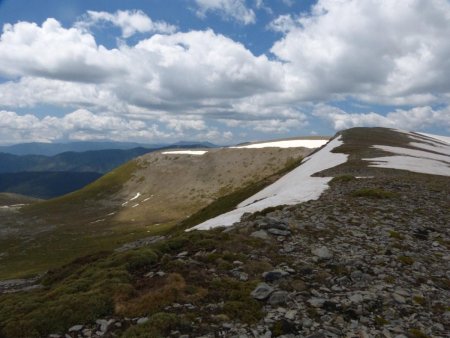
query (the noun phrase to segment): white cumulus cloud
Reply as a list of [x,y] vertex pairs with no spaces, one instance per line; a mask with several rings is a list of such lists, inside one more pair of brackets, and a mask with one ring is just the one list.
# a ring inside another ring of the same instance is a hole
[[398,128],[415,131],[425,130],[431,127],[443,129],[450,133],[450,111],[449,107],[441,109],[434,109],[429,106],[421,106],[412,108],[407,110],[401,109],[397,109],[384,115],[372,112],[366,113],[349,113],[337,107],[326,105],[317,105],[312,114],[331,123],[335,130],[340,130],[355,127],[372,127],[377,126],[393,128]]
[[[312,119],[329,123],[338,129],[349,126],[376,124],[390,126],[398,122],[415,130],[421,120],[427,126],[449,126],[450,77],[450,3],[445,0],[407,0],[401,1],[379,0],[319,0],[310,13],[293,13],[275,19],[269,26],[282,34],[269,53],[256,55],[244,44],[212,30],[175,31],[171,25],[155,21],[140,11],[90,12],[85,17],[85,25],[78,23],[71,27],[65,27],[57,20],[49,18],[39,25],[30,21],[4,25],[0,38],[0,109],[11,124],[2,126],[1,134],[19,140],[20,128],[13,126],[30,123],[38,126],[49,133],[26,127],[21,137],[46,138],[103,137],[106,131],[118,139],[127,135],[173,137],[196,135],[207,137],[231,137],[227,128],[246,128],[269,133],[294,131],[308,124],[315,128]],[[254,21],[254,14],[244,1],[197,0],[199,11],[204,14],[213,10],[229,18],[246,18],[248,24]],[[145,37],[139,36],[132,45],[122,41],[112,48],[100,45],[93,32],[87,29],[89,20],[96,24],[105,22],[121,27],[123,37],[149,32],[156,33]],[[39,105],[63,107],[65,111],[90,111],[94,122],[90,128],[74,121],[91,118],[86,113],[57,118],[52,130],[46,127],[51,121],[40,118],[12,113],[18,107],[30,110]],[[392,114],[350,113],[329,108],[332,102],[349,99],[356,103],[393,105]],[[317,106],[313,114],[305,115],[301,108]],[[263,7],[264,1],[247,1]]]
[[436,101],[450,90],[450,27],[450,2],[443,0],[407,0],[401,1],[379,0],[348,0],[344,1],[320,0],[313,6],[311,15],[302,15],[296,18],[288,16],[278,18],[270,25],[275,29],[288,32],[281,40],[275,43],[271,50],[274,55],[286,63],[286,68],[291,75],[289,82],[295,96],[300,99],[326,99],[352,96],[365,101],[392,104],[407,104],[408,100],[414,104],[424,104]]
[[69,140],[88,140],[99,139],[132,140],[141,141],[155,139],[161,139],[169,136],[162,132],[153,124],[148,124],[143,121],[131,120],[105,114],[96,114],[84,109],[79,109],[62,117],[46,116],[40,119],[31,114],[20,115],[10,111],[0,110],[0,143],[9,144],[21,142],[49,142],[62,139]]
[[256,16],[253,10],[246,6],[245,0],[194,0],[199,8],[197,13],[201,16],[205,15],[209,12],[215,12],[220,14],[226,19],[231,19],[239,22],[246,25],[251,24],[256,22]]
[[122,29],[122,38],[127,38],[137,33],[172,33],[176,31],[176,27],[163,21],[154,21],[146,14],[140,10],[125,10],[127,11],[118,10],[117,12],[113,13],[102,11],[88,11],[86,15],[77,24],[77,26],[86,28],[103,22],[106,23],[110,23]]

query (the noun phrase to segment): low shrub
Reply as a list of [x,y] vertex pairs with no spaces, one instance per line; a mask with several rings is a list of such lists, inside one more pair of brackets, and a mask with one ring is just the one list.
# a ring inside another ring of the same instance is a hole
[[350,194],[354,197],[360,197],[378,199],[384,199],[397,197],[397,194],[393,192],[388,191],[378,188],[362,188],[364,189],[355,190]]

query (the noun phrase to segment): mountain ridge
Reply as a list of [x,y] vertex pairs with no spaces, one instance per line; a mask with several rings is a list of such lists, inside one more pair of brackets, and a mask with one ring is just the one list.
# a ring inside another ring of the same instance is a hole
[[[441,148],[435,153],[436,141],[387,128],[354,128],[340,133],[329,143],[311,153],[300,163],[296,163],[265,184],[249,186],[245,194],[240,190],[211,198],[212,203],[178,222],[174,228],[163,228],[154,223],[146,233],[124,244],[117,242],[115,251],[101,251],[101,237],[96,234],[97,251],[51,270],[35,280],[0,283],[0,290],[27,289],[28,293],[0,294],[0,332],[6,337],[46,336],[50,334],[71,336],[174,337],[254,336],[259,337],[396,337],[444,337],[450,326],[446,301],[450,296],[447,272],[450,250],[448,202],[450,187],[450,169],[447,175],[410,171],[403,168],[372,166],[375,162],[390,163],[385,157],[402,156],[424,163],[415,151],[420,147],[430,158],[439,153],[445,157],[435,160],[450,168]],[[184,175],[191,181],[186,168],[197,163],[220,164],[224,154],[245,156],[250,173],[262,167],[248,162],[248,156],[275,158],[275,163],[280,162],[280,151],[273,147],[270,152],[252,149],[223,149],[197,153],[173,154],[152,153],[128,164],[82,193],[22,208],[17,215],[39,210],[55,214],[59,210],[69,217],[76,214],[78,225],[85,232],[107,222],[99,212],[103,196],[116,196],[115,205],[124,210],[122,222],[130,227],[135,222],[134,213],[149,197],[142,187],[151,186],[148,176],[167,171],[172,168],[174,178]],[[268,205],[255,213],[244,213],[230,227],[223,223],[208,231],[183,231],[208,220],[222,216],[246,200],[256,203],[269,199],[289,188],[298,193],[302,185],[315,178],[327,180],[325,190],[301,203]],[[77,234],[69,225],[57,224],[53,219],[52,224],[70,234],[61,244],[69,247]],[[219,172],[208,178],[199,165],[195,171],[206,182],[218,181]],[[64,203],[74,208],[77,195],[87,204],[70,214]],[[37,227],[36,231],[47,231],[45,236],[53,236],[52,255],[58,250],[55,232]],[[132,167],[145,174],[143,181],[139,175],[129,175]],[[245,168],[244,163],[231,161],[230,166]],[[345,156],[345,162],[333,161],[333,156]],[[166,187],[174,194],[179,193],[175,185]],[[296,170],[306,174],[291,179]],[[90,209],[94,214],[87,218],[83,214]],[[34,245],[29,233],[26,238],[28,244]],[[183,197],[187,199],[200,194],[196,192]],[[319,158],[321,166],[313,165]]]

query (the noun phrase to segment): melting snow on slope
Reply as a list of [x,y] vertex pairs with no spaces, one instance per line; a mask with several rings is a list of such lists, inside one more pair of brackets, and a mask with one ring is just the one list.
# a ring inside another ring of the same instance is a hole
[[436,175],[450,176],[450,156],[435,154],[428,152],[404,148],[377,145],[372,147],[395,154],[394,156],[389,156],[374,158],[367,158],[362,160],[373,162],[368,166],[375,167],[397,169],[420,173]]
[[141,194],[139,191],[136,195],[129,200],[130,201],[136,200]]
[[409,145],[423,150],[412,149],[408,148],[386,146],[382,145],[376,145],[372,147],[378,149],[394,154],[392,156],[388,156],[373,158],[367,158],[362,160],[373,162],[368,166],[376,167],[405,170],[413,172],[436,175],[450,176],[450,143],[446,142],[447,137],[428,134],[421,134],[427,138],[421,138],[414,134],[401,130],[397,130],[406,134],[411,138],[419,142],[410,142]]
[[297,139],[299,140],[287,140],[259,143],[252,144],[240,146],[230,147],[233,148],[265,148],[269,147],[286,148],[300,147],[311,148],[318,148],[322,146],[329,141],[325,139],[319,140]]
[[125,201],[122,205],[122,207],[124,207],[130,202],[134,200],[135,200],[141,196],[141,193],[139,192],[137,193],[136,194],[136,195],[127,201]]
[[437,135],[425,133],[417,133],[434,139],[435,139],[445,143],[450,144],[450,137],[448,136]]
[[376,162],[368,165],[372,167],[377,167],[395,169],[405,170],[413,172],[436,175],[450,176],[450,165],[444,163],[439,161],[425,158],[419,158],[407,156],[395,155],[396,156],[391,156],[375,158],[363,159],[367,161]]
[[162,154],[178,154],[195,155],[203,155],[208,152],[207,151],[199,150],[179,150],[175,151],[170,151],[162,152]]
[[331,151],[343,143],[340,138],[334,139],[318,152],[304,159],[301,165],[278,180],[274,183],[238,205],[236,209],[222,215],[218,216],[198,225],[191,229],[205,230],[220,226],[229,226],[239,221],[242,215],[247,212],[252,212],[260,211],[268,207],[283,205],[292,205],[319,198],[323,191],[327,189],[331,177],[312,177],[313,174],[336,166],[346,162],[347,158],[347,154],[333,153]]

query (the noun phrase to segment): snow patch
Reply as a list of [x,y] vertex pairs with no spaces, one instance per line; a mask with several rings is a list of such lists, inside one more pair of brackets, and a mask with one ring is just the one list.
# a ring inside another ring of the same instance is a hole
[[102,222],[106,220],[104,219],[99,219],[97,220],[96,220],[92,222],[89,223],[92,224]]
[[[450,163],[450,155],[444,155],[433,153],[428,151],[424,151],[413,149],[401,147],[395,147],[383,145],[375,145],[371,148],[379,149],[390,153],[395,154],[405,155],[418,158],[424,158],[436,160]],[[366,160],[371,160],[369,159],[363,159]],[[450,151],[450,146],[449,149]]]
[[[388,156],[373,158],[367,158],[362,160],[371,162],[370,167],[377,167],[403,170],[420,173],[446,176],[450,176],[450,155],[444,155],[449,154],[450,146],[440,148],[421,143],[412,142],[411,145],[425,149],[430,151],[423,151],[414,149],[377,145],[373,146],[373,148],[379,149],[393,154],[393,156]],[[429,152],[431,151],[439,152],[439,154]]]
[[162,152],[162,154],[177,154],[194,155],[203,155],[208,152],[207,151],[199,150],[179,150],[175,151],[170,151]]
[[377,167],[403,170],[420,173],[446,176],[450,176],[450,166],[440,161],[424,158],[419,158],[407,156],[396,155],[392,156],[364,159],[364,160],[372,162],[369,166],[372,167]]
[[122,202],[122,207],[124,207],[130,202],[135,200],[141,196],[141,194],[139,191],[135,196],[128,200],[123,203]]
[[297,147],[314,148],[318,148],[326,144],[328,141],[327,139],[317,140],[300,139],[296,140],[286,140],[267,142],[250,144],[248,145],[229,147],[234,148],[243,149],[241,148],[254,149],[271,147],[284,148],[293,148]]
[[343,144],[341,137],[331,140],[323,149],[311,155],[303,160],[302,164],[272,184],[238,205],[236,209],[211,219],[188,230],[207,230],[215,227],[224,226],[230,226],[239,221],[242,215],[247,212],[253,213],[264,209],[270,207],[281,205],[292,205],[319,198],[322,193],[328,188],[328,183],[333,177],[311,177],[316,173],[336,166],[346,162],[348,155],[330,152],[335,148]]
[[130,201],[136,200],[140,195],[141,197],[141,193],[139,191],[136,195],[129,200]]
[[134,208],[140,205],[139,204],[139,203],[136,204],[131,207]]
[[418,134],[426,136],[440,141],[445,143],[450,144],[450,136],[446,136],[430,134],[426,133],[416,133]]

